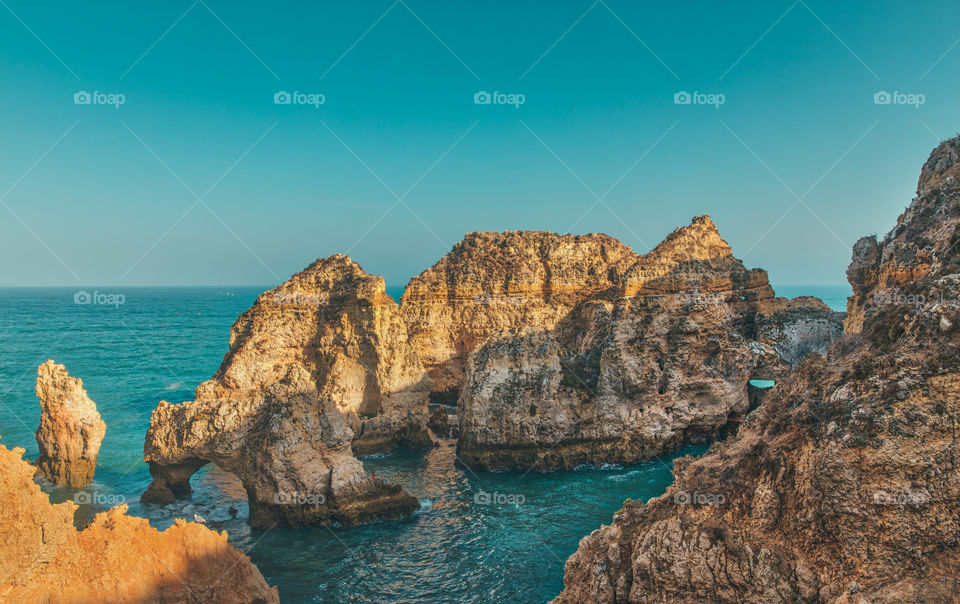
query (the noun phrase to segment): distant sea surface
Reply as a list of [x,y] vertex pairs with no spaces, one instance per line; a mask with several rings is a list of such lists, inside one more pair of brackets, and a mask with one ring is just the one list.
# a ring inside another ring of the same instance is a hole
[[847,298],[853,295],[852,288],[848,285],[835,286],[829,285],[777,285],[773,284],[777,296],[782,297],[792,298],[800,296],[813,296],[821,299],[833,310],[839,312],[846,312],[846,306]]
[[[72,376],[80,377],[107,425],[94,484],[84,490],[96,504],[80,506],[83,517],[125,500],[133,514],[145,517],[161,530],[180,517],[203,516],[209,522],[222,522],[232,544],[248,553],[271,585],[278,585],[283,602],[545,602],[562,591],[563,565],[582,537],[610,520],[626,499],[648,499],[662,494],[671,482],[671,458],[632,467],[582,468],[571,472],[539,473],[476,473],[454,465],[454,448],[449,445],[418,453],[400,451],[362,458],[367,471],[402,485],[421,500],[423,510],[408,520],[377,523],[357,528],[325,527],[256,531],[249,528],[245,493],[236,478],[210,464],[193,477],[194,498],[166,506],[141,506],[137,500],[151,479],[143,459],[143,443],[151,412],[160,400],[179,402],[192,399],[195,386],[213,375],[227,350],[230,326],[265,288],[243,287],[207,288],[105,288],[80,294],[77,289],[0,288],[0,442],[9,448],[22,446],[31,461],[38,455],[34,434],[39,424],[40,406],[34,392],[37,366],[49,358],[65,365]],[[778,296],[814,295],[823,298],[833,309],[844,310],[846,287],[777,287]],[[75,498],[77,491],[43,484],[54,502]],[[403,287],[388,287],[388,293],[399,299]],[[701,454],[703,447],[686,449],[679,454]],[[240,511],[235,519],[229,513],[231,505]]]

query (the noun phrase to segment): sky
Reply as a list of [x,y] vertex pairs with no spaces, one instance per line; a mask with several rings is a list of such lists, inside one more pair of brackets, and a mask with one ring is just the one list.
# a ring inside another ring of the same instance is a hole
[[783,284],[843,284],[851,246],[862,235],[886,233],[913,196],[921,165],[937,142],[960,132],[960,2],[769,0],[761,2],[483,1],[248,2],[218,0],[90,3],[1,0],[0,10],[0,286],[274,285],[320,257],[343,252],[396,286],[432,265],[469,231],[522,230],[611,234],[643,254],[695,215],[710,214],[737,257]]

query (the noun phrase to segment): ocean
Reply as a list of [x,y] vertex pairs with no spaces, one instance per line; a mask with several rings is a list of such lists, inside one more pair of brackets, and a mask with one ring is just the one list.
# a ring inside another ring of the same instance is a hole
[[[271,585],[278,585],[282,602],[545,602],[561,592],[564,561],[575,551],[580,539],[610,520],[626,499],[648,499],[662,494],[672,481],[670,458],[631,467],[580,468],[574,471],[539,474],[474,472],[454,465],[454,448],[448,444],[425,452],[395,451],[361,458],[367,470],[403,486],[420,500],[424,509],[407,520],[380,522],[356,528],[326,527],[250,530],[245,494],[237,478],[211,465],[194,475],[192,500],[164,506],[141,506],[137,500],[151,480],[143,456],[143,443],[151,412],[160,400],[179,402],[192,399],[193,388],[213,375],[227,350],[230,326],[265,288],[253,287],[212,287],[208,288],[107,288],[95,289],[31,288],[0,289],[0,442],[9,448],[22,447],[31,461],[39,454],[33,434],[39,425],[40,407],[34,392],[37,366],[49,358],[65,365],[72,376],[80,377],[107,425],[94,483],[81,491],[43,484],[54,502],[80,498],[82,517],[125,501],[131,514],[145,517],[161,531],[179,517],[203,516],[207,521],[221,523],[232,544],[249,554]],[[849,287],[783,286],[778,295],[817,295],[836,310],[843,310]],[[677,454],[702,454],[704,447],[691,447]],[[390,287],[387,291],[398,299],[402,288]]]

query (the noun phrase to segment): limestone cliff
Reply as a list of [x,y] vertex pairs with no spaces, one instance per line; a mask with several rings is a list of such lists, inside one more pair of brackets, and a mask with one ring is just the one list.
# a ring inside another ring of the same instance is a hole
[[269,587],[249,558],[229,545],[226,533],[218,533],[198,524],[178,520],[166,531],[158,532],[144,519],[125,515],[126,506],[119,506],[97,516],[83,531],[76,531],[73,521],[77,506],[70,502],[52,505],[33,479],[34,469],[22,459],[24,449],[9,450],[0,444],[0,572],[0,601],[76,604],[96,602],[135,604],[146,602],[194,602],[266,604],[279,601],[277,589]]
[[105,434],[106,427],[97,410],[95,403],[89,398],[81,380],[70,377],[65,367],[49,360],[39,366],[36,384],[36,393],[41,403],[41,420],[36,435],[40,455],[36,462],[37,469],[43,476],[57,484],[73,487],[84,487],[94,478],[99,449]]
[[261,295],[251,309],[243,313],[232,328],[229,351],[214,377],[197,388],[194,401],[176,405],[162,401],[153,414],[144,449],[154,480],[142,501],[162,502],[189,495],[189,476],[208,461],[239,476],[248,492],[253,525],[270,526],[277,521],[289,525],[335,521],[351,524],[375,518],[405,515],[419,508],[417,500],[398,488],[367,476],[353,450],[384,450],[398,443],[421,445],[431,443],[426,431],[429,382],[419,361],[406,344],[406,330],[396,303],[384,293],[383,278],[370,276],[346,256],[336,255],[316,262],[280,286]]
[[960,188],[957,183],[959,139],[938,146],[923,170],[917,196],[884,240],[864,239],[856,245],[848,274],[855,294],[850,301],[846,335],[823,357],[814,355],[778,385],[747,418],[736,435],[715,446],[699,460],[683,459],[675,465],[676,482],[663,496],[647,502],[627,502],[611,523],[587,536],[565,566],[565,589],[556,602],[909,602],[954,602],[960,585],[960,541],[957,418],[960,414],[960,299]]
[[[749,409],[748,381],[755,378],[779,378],[809,352],[822,351],[841,333],[840,316],[815,299],[777,300],[763,270],[748,270],[734,256],[709,217],[703,216],[678,229],[647,255],[640,256],[602,240],[617,253],[600,253],[571,239],[558,265],[583,267],[563,285],[564,306],[553,301],[550,293],[527,294],[514,308],[478,305],[461,331],[469,335],[460,340],[467,355],[465,382],[457,405],[461,431],[457,455],[466,464],[483,468],[568,468],[584,463],[633,463],[658,456],[685,444],[714,438],[742,419]],[[481,339],[474,327],[517,323],[525,326]],[[461,361],[455,355],[444,362],[455,371]],[[464,281],[462,265],[450,280]],[[512,258],[500,263],[511,267],[523,263]],[[551,309],[554,314],[531,314],[537,308]],[[434,360],[450,348],[433,350]],[[465,343],[483,342],[471,352]],[[506,246],[488,242],[485,247],[496,249]],[[514,244],[514,255],[526,251]]]
[[407,324],[411,346],[429,370],[438,398],[454,402],[464,381],[467,355],[481,342],[508,329],[530,326],[552,329],[578,302],[615,286],[613,268],[636,256],[629,247],[606,235],[559,235],[547,232],[508,231],[504,233],[470,233],[434,266],[410,281],[403,294],[402,313]]

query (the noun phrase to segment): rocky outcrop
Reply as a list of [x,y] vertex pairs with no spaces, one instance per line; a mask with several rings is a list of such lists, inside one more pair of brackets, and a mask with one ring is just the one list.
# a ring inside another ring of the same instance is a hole
[[[500,260],[505,267],[545,264],[544,275],[565,274],[561,302],[554,301],[555,290],[544,284],[538,292],[528,288],[516,305],[476,304],[464,329],[469,336],[459,340],[468,355],[458,409],[461,433],[457,457],[468,465],[486,469],[518,468],[555,469],[590,463],[634,463],[655,457],[691,442],[702,442],[724,433],[750,411],[749,381],[754,378],[778,379],[810,352],[823,352],[841,332],[841,316],[813,298],[776,299],[763,270],[747,270],[720,236],[711,218],[704,216],[677,230],[647,255],[639,256],[605,238],[600,252],[592,240],[581,246],[576,237],[552,235],[553,245],[545,245],[548,233],[531,236],[541,245],[524,247],[514,241],[519,234],[508,234],[500,244],[487,242],[485,246],[514,255],[546,250],[542,258]],[[478,282],[491,289],[493,298],[517,295],[508,285],[518,269],[505,270],[497,287],[483,271],[471,281],[467,267],[458,264],[457,270],[447,269],[449,282]],[[455,375],[461,361],[456,354],[431,370]],[[525,326],[488,335],[477,330],[518,323]],[[448,346],[431,352],[433,360],[453,350]],[[470,352],[467,342],[483,342]]]
[[[484,469],[536,466],[543,470],[589,462],[635,462],[724,432],[750,409],[747,382],[753,377],[778,377],[810,351],[823,351],[840,330],[839,316],[814,299],[777,300],[762,270],[745,270],[706,215],[673,233],[649,255],[641,256],[606,235],[571,236],[540,232],[473,233],[406,287],[401,308],[385,294],[383,278],[369,275],[348,258],[337,255],[317,262],[276,289],[265,293],[233,326],[228,354],[213,379],[198,387],[194,401],[175,406],[162,401],[154,413],[144,449],[154,480],[141,501],[160,503],[190,495],[189,476],[209,461],[239,476],[248,490],[253,524],[357,521],[409,512],[418,506],[413,497],[365,476],[354,455],[386,450],[396,445],[429,446],[433,435],[459,434],[459,459]],[[428,418],[428,397],[443,403],[459,395],[457,420],[451,428]]]
[[855,246],[848,275],[854,290],[844,338],[832,346],[825,357],[813,355],[764,397],[759,407],[748,416],[735,436],[715,445],[699,460],[683,459],[675,464],[676,481],[664,495],[647,503],[628,501],[611,523],[583,539],[577,551],[566,563],[563,592],[556,602],[662,602],[685,601],[736,602],[954,602],[960,585],[960,482],[957,422],[960,412],[960,250],[960,188],[957,183],[959,139],[938,146],[923,170],[917,196],[882,242],[868,237]]
[[436,399],[455,403],[464,380],[467,356],[480,343],[509,329],[530,326],[551,329],[581,301],[614,286],[615,276],[610,269],[636,256],[629,247],[607,235],[559,235],[547,232],[510,231],[503,233],[470,233],[434,266],[411,280],[402,296],[402,312],[408,328],[410,344],[429,371]]
[[353,524],[376,518],[403,516],[419,508],[419,502],[400,488],[368,476],[353,453],[388,449],[396,444],[429,445],[431,441],[426,431],[429,382],[421,365],[406,343],[406,329],[396,303],[385,294],[383,278],[368,275],[348,257],[337,255],[316,262],[275,289],[262,294],[251,309],[242,314],[232,328],[229,351],[214,377],[197,388],[194,401],[176,405],[162,401],[153,414],[144,449],[154,479],[142,502],[163,502],[190,495],[189,476],[208,461],[240,477],[248,494],[254,526],[293,525],[334,521]]
[[73,521],[77,506],[71,502],[52,505],[33,479],[34,469],[22,459],[24,449],[9,450],[0,445],[0,576],[0,601],[9,602],[65,603],[110,602],[130,604],[145,602],[198,602],[266,604],[279,601],[277,589],[269,586],[248,557],[230,546],[225,532],[218,533],[198,524],[177,520],[173,526],[162,532],[154,530],[145,519],[127,516],[123,504],[99,515],[82,531],[76,530]]
[[36,384],[36,393],[40,400],[41,414],[40,426],[35,434],[40,453],[36,463],[39,473],[54,483],[74,487],[82,487],[90,483],[95,473],[99,449],[105,434],[106,427],[93,401],[89,398],[81,379],[70,377],[65,367],[49,360],[39,366]]
[[438,406],[431,415],[429,421],[428,426],[433,433],[438,437],[443,438],[448,438],[451,434],[451,430],[448,418],[448,414],[445,408]]

